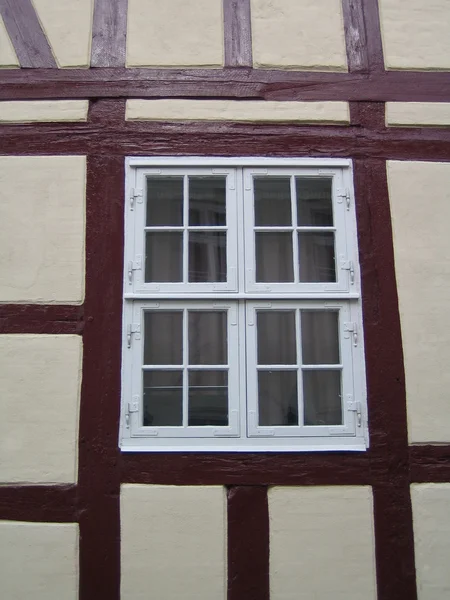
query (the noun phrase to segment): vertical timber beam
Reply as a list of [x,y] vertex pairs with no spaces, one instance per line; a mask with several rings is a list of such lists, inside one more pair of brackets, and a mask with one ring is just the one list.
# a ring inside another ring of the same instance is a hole
[[252,58],[251,15],[250,0],[223,0],[224,26],[224,37],[225,67],[252,67],[253,62]]
[[124,67],[126,62],[126,40],[127,18],[128,0],[95,0],[93,24],[91,58],[91,67]]

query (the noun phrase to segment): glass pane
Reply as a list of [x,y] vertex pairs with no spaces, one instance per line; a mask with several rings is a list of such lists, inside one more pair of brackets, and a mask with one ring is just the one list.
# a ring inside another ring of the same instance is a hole
[[297,204],[298,226],[333,226],[332,193],[332,179],[327,179],[296,178]]
[[294,281],[292,251],[292,235],[290,232],[284,233],[269,233],[255,232],[256,258],[256,282],[290,282]]
[[226,225],[226,177],[189,177],[189,225],[194,226],[221,226]]
[[301,314],[302,344],[302,356],[303,364],[339,364],[340,360],[338,328],[338,311],[309,311],[303,310]]
[[341,391],[341,372],[338,370],[303,370],[304,415],[304,425],[342,425]]
[[211,370],[207,371],[189,371],[189,399],[188,426],[204,426],[208,425],[223,426],[228,426],[228,375],[226,371],[218,371]]
[[254,184],[255,206],[255,226],[292,226],[291,207],[290,178],[266,178],[254,178]]
[[295,311],[257,311],[258,364],[264,365],[279,364],[296,364],[296,342]]
[[183,269],[182,262],[182,251],[183,233],[167,232],[146,232],[146,247],[145,282],[179,282],[183,280],[182,273]]
[[189,311],[189,364],[194,365],[206,364],[215,365],[227,363],[227,315],[225,311],[205,312],[207,311]]
[[183,177],[151,177],[147,179],[147,215],[146,226],[181,226],[183,223]]
[[226,232],[189,232],[189,282],[225,282],[227,279],[226,266]]
[[182,323],[183,325],[183,315],[182,311],[145,311],[144,316],[144,365],[167,365],[172,364],[179,365],[183,364],[182,352],[183,342]]
[[258,371],[258,378],[259,426],[298,425],[297,381],[297,371]]
[[145,371],[143,374],[143,426],[182,426],[182,407],[183,403],[182,396],[182,371],[159,371]]
[[299,254],[300,254],[299,267],[299,277],[301,282],[336,282],[335,261],[334,236],[334,232],[302,232],[298,234]]

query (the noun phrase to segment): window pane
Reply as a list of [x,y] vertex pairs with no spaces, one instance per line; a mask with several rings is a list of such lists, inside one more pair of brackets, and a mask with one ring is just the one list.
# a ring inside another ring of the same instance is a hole
[[146,226],[179,226],[183,224],[183,177],[151,177],[147,179],[147,215]]
[[264,365],[279,364],[296,364],[296,342],[295,311],[257,311],[257,318],[258,364]]
[[227,364],[227,315],[225,311],[208,312],[204,311],[189,311],[189,364],[193,365],[206,364]]
[[189,177],[189,225],[194,226],[221,226],[226,225],[226,177]]
[[167,365],[172,364],[179,365],[183,364],[182,352],[183,342],[182,326],[183,322],[183,315],[182,311],[166,311],[162,312],[154,311],[146,311],[144,317],[144,365]]
[[304,425],[342,425],[341,391],[341,372],[338,370],[303,370],[304,415]]
[[301,282],[336,282],[335,262],[334,233],[330,232],[301,232],[298,237],[299,251],[300,256],[299,265],[299,277]]
[[292,246],[292,237],[291,233],[269,233],[255,232],[256,258],[256,282],[292,282],[294,279],[293,271]]
[[339,364],[340,360],[338,328],[338,313],[335,311],[309,311],[303,310],[301,314],[302,342],[302,356],[303,364]]
[[189,232],[189,282],[225,282],[227,279],[226,268],[226,232]]
[[297,202],[298,226],[333,226],[332,193],[332,179],[327,179],[296,178]]
[[298,425],[297,381],[297,371],[258,371],[258,378],[259,426]]
[[143,374],[143,387],[144,391],[143,398],[143,426],[182,426],[182,378],[182,371],[157,371],[145,371]]
[[180,282],[183,278],[182,273],[183,269],[182,264],[182,251],[183,233],[167,232],[146,232],[146,249],[145,282]]
[[292,226],[291,209],[290,177],[278,178],[266,178],[254,178],[254,185],[255,209],[255,226]]
[[188,426],[204,426],[208,425],[223,426],[228,426],[228,375],[226,371],[219,371],[210,370],[206,371],[189,371],[189,399]]

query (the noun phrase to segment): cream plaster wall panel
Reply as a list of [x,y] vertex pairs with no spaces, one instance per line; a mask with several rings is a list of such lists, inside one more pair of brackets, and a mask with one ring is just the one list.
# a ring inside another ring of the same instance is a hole
[[0,521],[0,597],[4,600],[21,600],[25,599],[42,600],[78,600],[78,526],[74,524],[59,524]]
[[218,121],[264,121],[269,122],[284,121],[310,123],[322,123],[345,124],[349,123],[349,113],[348,102],[299,102],[253,101],[203,100],[128,100],[126,108],[126,120],[161,120],[174,121],[195,120]]
[[447,392],[450,388],[450,331],[448,327],[450,299],[450,237],[448,224],[450,220],[450,163],[389,161],[388,166],[388,178],[393,230],[396,274],[398,290],[406,380],[409,440],[413,443],[432,442],[450,442],[450,405]]
[[251,19],[254,67],[272,67],[290,69],[347,71],[347,64],[341,0],[251,0]]
[[127,66],[160,66],[164,67],[181,66],[201,66],[206,67],[223,65],[223,27],[222,0],[157,0],[128,0]]
[[0,68],[16,67],[20,66],[17,56],[8,34],[1,15],[0,16]]
[[442,600],[450,597],[450,482],[440,484],[412,484],[411,493],[413,516],[416,570],[418,591],[418,600]]
[[94,0],[32,0],[43,28],[46,34],[56,60],[59,67],[90,67],[90,52],[92,33],[93,7]]
[[269,490],[270,541],[270,578],[271,600],[376,600],[376,591],[372,497],[371,488],[362,486],[355,487],[339,486],[276,487]]
[[0,302],[81,303],[84,296],[84,259],[86,160],[83,156],[12,157],[4,156],[0,158]]
[[424,103],[418,102],[388,102],[386,105],[386,121],[388,125],[395,126],[450,126],[450,103],[444,103],[428,102]]
[[224,487],[123,485],[121,489],[121,543],[122,563],[121,574],[122,599],[127,600],[147,600],[150,589],[152,597],[167,600],[197,600],[201,599],[222,600],[226,599],[226,500]]
[[434,70],[450,69],[450,2],[446,0],[379,0],[380,14],[384,53],[386,68],[391,69]]
[[51,483],[75,482],[77,477],[77,453],[80,387],[81,383],[81,337],[69,335],[0,335],[0,414],[0,483],[22,482]]
[[62,101],[0,101],[0,122],[14,122],[18,123],[37,122],[43,122],[86,121],[88,110],[88,100],[66,100]]

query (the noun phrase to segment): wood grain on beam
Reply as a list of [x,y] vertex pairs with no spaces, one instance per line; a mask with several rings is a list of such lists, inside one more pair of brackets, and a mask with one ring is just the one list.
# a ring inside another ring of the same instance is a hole
[[21,67],[32,68],[56,68],[57,66],[50,45],[42,28],[31,0],[0,0],[0,11],[8,33],[20,63]]
[[342,0],[347,56],[348,70],[353,73],[362,72],[367,72],[369,65],[363,7],[361,0]]
[[127,10],[128,0],[95,0],[93,26],[91,58],[91,67],[124,67],[126,59],[126,42]]
[[225,67],[252,67],[252,50],[250,0],[223,0],[224,24],[224,39],[225,61]]

